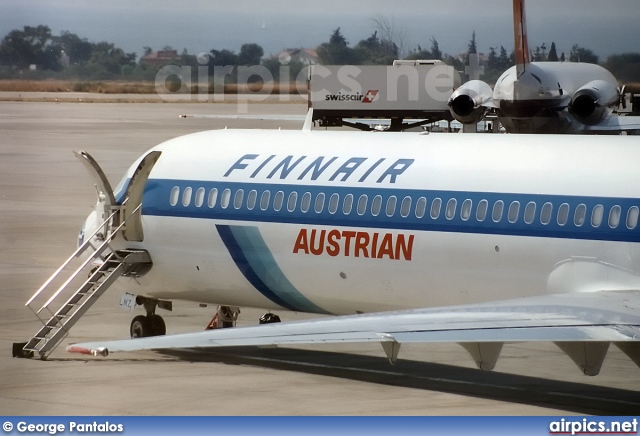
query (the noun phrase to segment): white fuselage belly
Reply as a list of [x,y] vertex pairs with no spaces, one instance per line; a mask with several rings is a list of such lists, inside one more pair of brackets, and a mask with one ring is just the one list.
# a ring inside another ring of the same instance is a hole
[[[327,254],[293,254],[293,247],[301,226],[292,224],[266,224],[261,227],[263,234],[269,234],[272,226],[279,236],[268,241],[284,273],[299,291],[321,308],[333,314],[347,314],[413,308],[467,304],[553,293],[640,288],[640,277],[636,277],[638,260],[636,244],[605,241],[560,240],[549,238],[527,238],[511,236],[432,232],[416,232],[412,261],[364,258],[362,251],[359,257],[333,257]],[[210,220],[188,219],[192,239],[183,239],[182,248],[169,239],[151,237],[145,246],[153,255],[154,267],[147,277],[137,280],[142,286],[136,291],[156,298],[188,300],[206,303],[277,309],[282,308],[265,297],[249,283],[235,265]],[[176,231],[176,218],[145,218],[160,236]],[[597,270],[587,277],[574,271],[576,264],[582,262],[590,269],[598,264],[613,265],[621,269],[621,275],[613,275],[611,269],[603,267],[599,278]],[[571,270],[555,273],[562,275],[552,282],[553,271],[563,265],[571,265]],[[617,251],[622,254],[615,259],[605,254]],[[588,288],[583,287],[595,278]],[[625,269],[633,274],[622,274]],[[359,229],[373,232],[377,229]]]
[[[638,288],[640,284],[637,209],[640,204],[640,179],[632,164],[640,157],[637,141],[630,139],[620,146],[608,147],[604,138],[477,136],[350,133],[338,132],[262,132],[261,143],[248,145],[248,132],[218,131],[186,136],[155,147],[163,153],[150,176],[143,202],[144,241],[125,245],[150,251],[154,266],[145,277],[126,283],[130,290],[156,298],[189,300],[207,303],[338,314],[474,303],[554,293]],[[345,212],[344,199],[352,194],[352,208]],[[265,190],[271,192],[263,210],[261,198]],[[493,215],[497,202],[503,203],[499,217]],[[358,210],[360,197],[367,195],[366,206]],[[550,203],[551,214],[545,218],[545,203]],[[344,157],[343,145],[350,145],[348,157]],[[215,189],[217,195],[212,206],[209,197]],[[279,190],[282,206],[275,211]],[[478,210],[486,206],[485,216]]]

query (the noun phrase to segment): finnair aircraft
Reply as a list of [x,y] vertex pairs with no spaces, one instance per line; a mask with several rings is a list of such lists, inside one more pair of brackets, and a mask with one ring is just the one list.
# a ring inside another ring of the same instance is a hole
[[[114,192],[97,164],[85,152],[78,155],[94,175],[101,192],[95,208],[84,224],[78,241],[88,267],[100,257],[91,277],[24,349],[39,350],[39,339],[54,331],[58,320],[73,318],[72,308],[103,291],[113,281],[132,294],[148,314],[135,317],[131,327],[132,339],[72,344],[67,351],[96,355],[135,350],[316,343],[379,342],[391,362],[395,362],[402,342],[460,342],[482,370],[493,369],[504,342],[553,341],[588,375],[597,374],[612,342],[640,366],[640,171],[640,141],[637,137],[557,136],[310,131],[308,122],[304,131],[250,130],[221,130],[196,133],[167,141],[148,151],[131,166]],[[217,326],[233,325],[240,306],[336,315],[308,321],[216,329],[180,335],[167,335],[163,319],[154,312],[174,299],[219,305]]]
[[506,70],[497,80],[493,90],[487,83],[479,80],[472,80],[459,87],[448,100],[452,117],[463,123],[476,123],[482,119],[489,109],[495,108],[500,121],[510,133],[619,133],[623,131],[640,131],[640,117],[612,115],[613,110],[619,105],[621,97],[615,77],[607,70],[596,64],[564,62],[531,62],[526,29],[524,0],[513,0],[515,53],[516,65]]

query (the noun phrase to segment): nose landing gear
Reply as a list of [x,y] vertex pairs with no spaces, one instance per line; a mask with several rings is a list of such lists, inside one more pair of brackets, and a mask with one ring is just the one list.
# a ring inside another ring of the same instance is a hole
[[171,310],[171,302],[163,301],[137,296],[136,299],[136,304],[144,306],[147,313],[147,315],[137,315],[132,321],[130,327],[130,336],[133,338],[139,338],[166,335],[166,325],[163,319],[160,315],[155,314],[156,307],[159,306],[168,310]]
[[132,321],[130,327],[130,334],[132,338],[137,338],[166,335],[166,326],[162,317],[156,314],[146,315],[148,316],[138,315]]

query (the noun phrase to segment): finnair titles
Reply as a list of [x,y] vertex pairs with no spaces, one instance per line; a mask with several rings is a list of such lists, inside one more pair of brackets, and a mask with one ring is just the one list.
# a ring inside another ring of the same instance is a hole
[[[386,158],[375,160],[364,157],[354,157],[344,158],[320,156],[314,159],[307,156],[298,156],[289,155],[285,157],[274,155],[246,154],[239,159],[225,172],[224,177],[228,177],[235,171],[242,171],[241,176],[247,177],[248,170],[250,180],[260,176],[269,179],[276,177],[282,180],[296,179],[301,180],[307,179],[314,181],[318,180],[325,172],[331,175],[326,179],[331,182],[337,179],[342,182],[349,181],[354,172],[361,167],[367,171],[356,181],[361,183],[375,179],[375,183],[384,183],[388,177],[388,183],[396,183],[396,179],[414,163],[415,159],[398,159],[389,165]],[[334,170],[328,168],[333,167],[340,166]]]

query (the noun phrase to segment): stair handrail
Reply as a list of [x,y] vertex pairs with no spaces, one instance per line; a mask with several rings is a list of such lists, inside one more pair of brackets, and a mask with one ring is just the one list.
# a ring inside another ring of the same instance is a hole
[[[96,256],[93,256],[86,259],[81,265],[48,300],[36,313],[36,316],[49,305],[69,284]],[[141,202],[133,211],[130,215],[126,217],[114,231],[112,231],[110,236],[106,238],[102,244],[97,248],[95,249],[95,253],[101,253],[109,244],[117,234],[118,232],[135,213],[143,206]]]
[[[52,274],[27,302],[24,306],[29,306],[48,286],[62,271],[63,269],[67,267],[70,262],[81,254],[87,249],[89,245],[92,245],[91,241],[110,221],[116,214],[120,212],[120,207],[116,208],[109,216],[94,232],[90,237],[86,238],[85,242],[75,250],[75,252]],[[121,204],[124,205],[128,199],[127,199]]]

